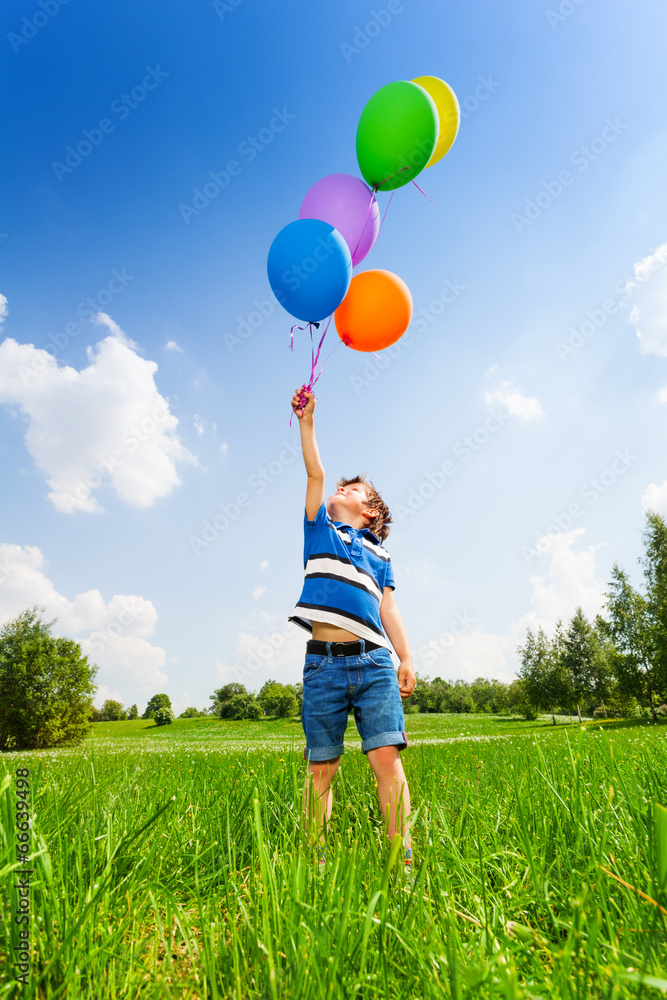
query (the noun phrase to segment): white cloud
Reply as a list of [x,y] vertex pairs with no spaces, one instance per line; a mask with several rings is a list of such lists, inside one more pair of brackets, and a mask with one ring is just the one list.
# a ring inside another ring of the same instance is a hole
[[203,436],[205,427],[203,423],[198,415],[194,413],[193,418],[193,424],[198,436]]
[[[534,591],[530,601],[532,609],[512,624],[512,635],[519,641],[523,640],[527,627],[535,631],[540,625],[548,633],[560,617],[565,623],[570,620],[577,607],[581,606],[589,619],[594,618],[597,613],[602,611],[606,584],[596,578],[595,552],[603,543],[576,552],[572,551],[575,540],[586,532],[584,528],[578,528],[571,531],[547,536],[540,548],[543,552],[551,551],[551,561],[545,576],[534,575],[529,579]],[[548,539],[548,548],[543,546]]]
[[0,345],[0,403],[18,404],[28,420],[25,443],[38,468],[45,473],[50,490],[48,496],[58,511],[69,513],[76,511],[99,512],[103,509],[94,493],[103,485],[111,486],[120,500],[143,509],[169,494],[180,482],[176,462],[198,462],[176,435],[178,420],[170,411],[168,401],[159,393],[154,380],[157,364],[139,357],[135,346],[106,314],[98,313],[95,322],[108,328],[111,334],[87,350],[89,365],[80,371],[57,362],[47,351],[7,338]]
[[667,515],[667,479],[660,485],[653,483],[647,487],[642,497],[642,507],[643,511],[652,510],[663,515]]
[[109,689],[108,685],[99,685],[93,702],[97,708],[102,708],[106,700],[111,700],[119,702],[123,705],[123,697],[118,691]]
[[253,589],[252,596],[253,600],[255,600],[262,596],[267,590],[266,586],[259,585]]
[[480,677],[497,679],[510,684],[514,679],[518,665],[514,656],[514,643],[509,635],[484,633],[480,631],[458,636],[448,635],[442,639],[434,639],[419,651],[422,656],[426,652],[426,658],[421,664],[416,656],[416,670],[422,676],[433,678],[440,676],[449,681],[462,680],[470,682]]
[[[107,604],[97,588],[80,594],[71,600],[59,593],[44,571],[45,559],[40,549],[34,546],[2,543],[0,547],[0,622],[8,621],[27,608],[35,605],[44,606],[46,620],[57,618],[53,633],[76,637],[85,655],[99,667],[96,679],[99,689],[95,702],[100,706],[108,696],[119,700],[118,691],[124,691],[124,697],[136,701],[138,694],[153,694],[156,687],[163,686],[169,680],[162,670],[166,661],[165,650],[150,643],[149,638],[154,633],[158,618],[157,612],[151,601],[136,595],[114,595]],[[107,693],[113,687],[114,694]]]
[[634,280],[628,283],[626,287],[634,306],[628,319],[635,328],[642,353],[667,356],[667,242],[657,249],[655,253],[634,264]]
[[429,642],[415,658],[417,671],[423,676],[440,676],[449,681],[460,679],[471,681],[478,677],[494,678],[509,684],[515,677],[520,665],[515,646],[524,644],[528,627],[535,632],[540,626],[550,636],[559,617],[566,627],[579,605],[591,621],[603,608],[605,584],[596,577],[595,552],[599,546],[591,546],[579,552],[572,551],[575,540],[585,532],[580,528],[570,532],[551,536],[549,540],[550,562],[545,576],[534,575],[530,579],[532,590],[530,601],[531,609],[512,623],[507,634],[492,634],[477,630],[455,637],[449,630]]
[[165,345],[165,349],[169,351],[175,351],[173,352],[183,353],[182,349],[176,341],[170,340]]
[[268,561],[265,560],[260,563],[260,569],[262,572],[266,570],[267,569],[269,565]]
[[7,297],[0,293],[0,324],[2,324],[8,313],[8,302]]
[[269,635],[258,635],[247,632],[240,632],[233,662],[216,661],[215,665],[219,680],[219,686],[234,682],[244,684],[248,690],[258,692],[267,680],[272,679],[280,683],[293,684],[300,680],[308,634],[298,626],[285,621],[286,616],[261,612],[261,618],[272,630]]
[[485,392],[485,398],[487,406],[500,405],[506,408],[512,416],[516,416],[524,420],[530,420],[538,418],[544,415],[541,405],[536,397],[526,397],[521,390],[515,387],[508,381],[503,381],[499,389]]

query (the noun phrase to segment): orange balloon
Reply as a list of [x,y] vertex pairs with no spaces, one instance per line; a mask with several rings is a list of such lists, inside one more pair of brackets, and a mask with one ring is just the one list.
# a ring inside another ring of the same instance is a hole
[[411,293],[403,280],[388,270],[375,269],[362,272],[353,277],[346,296],[334,314],[336,329],[341,340],[348,346],[357,351],[370,352],[381,350],[395,343],[406,331],[412,318],[413,304]]

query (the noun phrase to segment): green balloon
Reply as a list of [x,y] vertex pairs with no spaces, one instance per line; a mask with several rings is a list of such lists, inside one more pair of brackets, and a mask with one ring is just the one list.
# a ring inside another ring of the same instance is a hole
[[425,89],[411,81],[398,81],[384,86],[371,97],[362,111],[357,130],[356,151],[361,173],[370,187],[383,191],[396,189],[408,183],[421,172],[431,158],[438,138],[439,120],[435,103]]

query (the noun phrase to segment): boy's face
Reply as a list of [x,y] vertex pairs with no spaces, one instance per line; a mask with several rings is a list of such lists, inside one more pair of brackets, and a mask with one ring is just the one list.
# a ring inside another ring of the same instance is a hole
[[327,511],[333,520],[346,523],[356,528],[367,527],[369,522],[373,520],[378,514],[377,509],[365,507],[367,494],[365,485],[359,483],[354,483],[339,488],[336,493],[327,500]]

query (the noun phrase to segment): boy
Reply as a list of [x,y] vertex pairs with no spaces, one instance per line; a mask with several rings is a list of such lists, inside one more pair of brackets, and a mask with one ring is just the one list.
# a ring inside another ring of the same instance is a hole
[[[409,825],[410,796],[399,753],[407,747],[402,699],[411,696],[416,680],[404,626],[393,596],[394,578],[389,555],[380,543],[389,533],[390,511],[370,483],[359,478],[339,481],[337,492],[324,505],[325,475],[314,436],[314,394],[306,392],[307,404],[302,408],[299,389],[292,398],[292,407],[299,420],[302,450],[308,478],[304,526],[305,579],[302,594],[289,620],[313,634],[308,642],[303,675],[303,723],[307,745],[303,755],[309,763],[304,794],[304,811],[308,825],[311,774],[316,802],[313,808],[317,826],[315,840],[319,846],[320,864],[324,864],[324,842],[332,808],[331,781],[339,766],[349,705],[353,705],[356,725],[376,780],[383,819],[389,806],[388,836],[391,841],[398,828],[404,839],[406,868],[410,870],[412,855]],[[389,648],[393,646],[400,660],[398,682]]]

